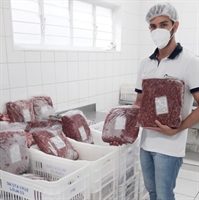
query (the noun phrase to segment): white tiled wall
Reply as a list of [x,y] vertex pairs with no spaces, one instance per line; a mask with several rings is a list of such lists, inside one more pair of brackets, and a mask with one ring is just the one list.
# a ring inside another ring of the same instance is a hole
[[[118,1],[122,6],[122,39],[121,52],[89,52],[75,51],[71,52],[57,51],[18,51],[13,49],[11,17],[9,0],[0,1],[0,112],[5,109],[5,103],[11,100],[26,99],[34,95],[38,95],[43,94],[51,96],[56,110],[59,111],[92,103],[97,103],[97,110],[102,110],[118,104],[119,89],[120,83],[135,83],[139,62],[143,57],[152,53],[155,47],[152,42],[150,36],[147,23],[145,21],[144,17],[149,8],[156,1]],[[198,0],[194,1],[180,1],[173,2],[179,11],[180,17],[180,27],[176,36],[184,47],[198,54],[198,47],[199,43],[198,34],[198,29],[199,25],[198,18]]]

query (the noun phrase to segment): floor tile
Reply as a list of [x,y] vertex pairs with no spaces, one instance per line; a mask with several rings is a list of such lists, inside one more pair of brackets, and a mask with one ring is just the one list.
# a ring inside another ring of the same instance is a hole
[[175,199],[178,200],[192,200],[195,198],[187,196],[181,194],[175,193]]
[[199,153],[193,152],[186,152],[186,155],[183,160],[184,163],[190,164],[194,165],[199,166]]
[[194,198],[198,194],[199,188],[199,183],[197,182],[184,179],[178,178],[176,183],[176,187],[174,191],[179,194],[189,196]]
[[193,171],[182,169],[180,169],[178,177],[184,179],[194,181],[199,183],[199,171],[197,172],[198,171]]

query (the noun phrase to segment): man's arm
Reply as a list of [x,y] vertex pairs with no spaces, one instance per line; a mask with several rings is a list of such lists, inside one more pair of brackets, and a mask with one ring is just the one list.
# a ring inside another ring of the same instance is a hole
[[142,93],[137,93],[137,96],[135,101],[133,105],[135,105],[140,107],[141,105],[141,103],[143,95]]
[[161,133],[168,135],[174,135],[178,133],[183,130],[191,127],[197,123],[199,123],[199,92],[195,92],[194,94],[193,92],[193,96],[198,105],[197,108],[193,111],[185,118],[179,128],[173,129],[165,125],[163,125],[158,121],[157,120],[155,121],[158,127],[147,127],[147,129],[154,130]]

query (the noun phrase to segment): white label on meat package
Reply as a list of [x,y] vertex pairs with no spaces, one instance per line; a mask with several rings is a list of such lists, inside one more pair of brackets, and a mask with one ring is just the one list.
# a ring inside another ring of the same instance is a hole
[[162,96],[160,97],[156,97],[155,100],[156,113],[157,115],[162,114],[167,114],[168,112],[168,107],[167,98],[166,96]]
[[21,160],[21,155],[20,151],[19,144],[13,144],[10,148],[10,154],[11,162],[13,163],[17,162]]
[[126,117],[122,116],[118,116],[116,119],[115,125],[115,129],[118,130],[124,130],[126,126]]
[[58,136],[53,137],[50,139],[55,145],[58,149],[60,149],[64,147],[66,147],[66,145],[62,139],[57,135]]
[[23,109],[22,113],[23,111],[23,114],[25,123],[26,122],[27,122],[31,121],[31,117],[30,114],[29,109]]
[[79,129],[79,131],[83,141],[87,139],[87,136],[85,130],[83,126],[82,125]]

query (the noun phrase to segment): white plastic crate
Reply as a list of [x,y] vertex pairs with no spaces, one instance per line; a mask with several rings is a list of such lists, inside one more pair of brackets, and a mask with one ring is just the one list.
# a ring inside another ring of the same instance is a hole
[[123,185],[118,187],[118,200],[138,200],[139,186],[138,181],[139,183],[139,173],[136,174],[136,175],[129,180],[124,184]]
[[32,180],[0,170],[0,199],[3,200],[88,200],[90,195],[89,186],[89,172],[88,174],[89,166],[88,162],[84,162],[79,163],[74,161],[68,160],[64,160],[60,158],[54,156],[54,157],[39,152],[35,153],[36,152],[29,148],[30,160],[30,169],[29,173],[33,173],[41,175],[47,178],[50,181],[38,180]]
[[145,187],[144,183],[143,176],[141,169],[139,169],[140,173],[139,171],[139,200],[149,200],[149,194]]
[[[73,162],[75,162],[84,163],[85,161],[89,163],[89,169],[90,191],[90,199],[88,200],[116,200],[117,198],[116,192],[115,192],[117,180],[117,165],[116,167],[117,160],[116,152],[113,148],[112,150],[106,147],[102,147],[90,144],[75,141],[75,140],[68,138],[72,145],[77,151],[79,154],[79,160]],[[38,150],[37,146],[33,146],[32,149],[33,150],[42,154],[45,154],[39,150]],[[63,161],[68,159],[61,158]],[[51,156],[52,160],[55,156]]]
[[138,141],[136,141],[132,144],[130,144],[119,146],[111,146],[107,143],[103,142],[102,137],[102,130],[104,123],[105,122],[101,122],[94,125],[90,126],[92,136],[93,136],[94,145],[105,146],[111,149],[111,150],[115,149],[117,153],[118,161],[118,186],[124,184],[138,172],[139,152]]

